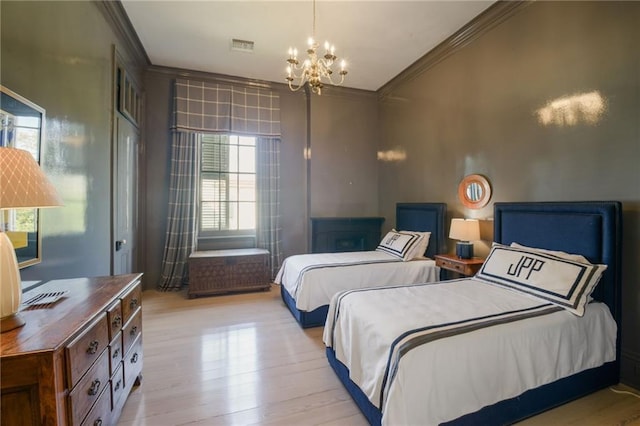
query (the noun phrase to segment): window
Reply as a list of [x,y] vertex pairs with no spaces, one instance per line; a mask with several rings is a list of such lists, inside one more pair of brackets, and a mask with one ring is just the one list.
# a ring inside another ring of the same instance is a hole
[[201,141],[201,146],[199,190],[199,237],[209,237],[235,235],[254,235],[256,226],[256,137],[229,135],[203,134]]

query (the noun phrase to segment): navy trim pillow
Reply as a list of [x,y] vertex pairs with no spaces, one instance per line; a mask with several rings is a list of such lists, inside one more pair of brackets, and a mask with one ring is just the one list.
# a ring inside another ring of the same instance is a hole
[[414,250],[413,250],[418,244],[420,240],[420,236],[416,234],[408,232],[400,232],[392,230],[388,232],[377,247],[376,251],[382,251],[397,257],[405,261],[410,260]]
[[560,257],[537,250],[519,247],[511,247],[495,244],[491,250],[485,262],[475,278],[535,296],[562,307],[579,316],[584,314],[585,305],[607,266],[582,262]]

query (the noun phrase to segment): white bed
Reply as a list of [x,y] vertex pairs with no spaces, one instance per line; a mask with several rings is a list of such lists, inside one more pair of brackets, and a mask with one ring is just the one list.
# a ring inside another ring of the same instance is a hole
[[432,259],[424,258],[405,261],[387,253],[379,251],[362,251],[358,252],[324,253],[297,255],[288,257],[284,262],[274,282],[282,285],[295,299],[297,309],[305,311],[312,311],[322,306],[327,305],[335,293],[345,289],[345,283],[349,283],[349,288],[354,289],[368,287],[377,287],[392,284],[431,282],[439,280],[439,270]]
[[[329,362],[370,423],[390,425],[419,424],[509,424],[618,382],[619,377],[621,289],[620,268],[621,206],[616,202],[551,202],[547,203],[495,203],[495,241],[502,243],[494,246],[479,273],[473,278],[405,286],[351,290],[338,293],[332,298],[323,335]],[[581,255],[585,258],[561,255],[558,251]]]
[[[592,303],[582,318],[544,301],[473,279],[464,279],[423,285],[354,291],[339,294],[331,304],[324,332],[325,345],[334,349],[336,358],[349,369],[351,379],[383,413],[382,423],[389,425],[421,424],[434,425],[453,420],[491,404],[520,395],[526,391],[590,368],[598,367],[616,359],[616,325],[605,303]],[[508,386],[504,386],[504,377],[517,377]],[[420,342],[414,348],[410,342]]]
[[[377,250],[371,251],[305,254],[289,256],[283,263],[274,281],[281,286],[281,294],[284,302],[300,325],[305,328],[324,325],[329,303],[333,295],[338,291],[373,286],[382,286],[437,281],[440,277],[440,268],[436,266],[433,256],[445,250],[444,224],[446,213],[446,205],[442,203],[399,203],[396,207],[396,229],[413,233],[427,234],[422,246],[414,245],[413,255],[408,257],[407,252],[395,250],[397,239],[387,245],[383,237]],[[409,241],[406,246],[398,243],[398,246],[409,247]]]

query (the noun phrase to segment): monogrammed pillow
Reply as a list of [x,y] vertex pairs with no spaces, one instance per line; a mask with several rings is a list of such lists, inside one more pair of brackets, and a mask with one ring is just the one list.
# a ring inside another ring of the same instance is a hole
[[408,232],[400,232],[393,230],[388,232],[377,247],[376,250],[385,252],[392,255],[400,258],[404,261],[410,260],[414,250],[418,244],[420,239],[420,236],[414,233]]
[[579,316],[583,316],[585,306],[593,290],[607,266],[580,262],[556,256],[552,254],[520,247],[512,247],[496,244],[492,248],[484,264],[475,277],[484,281],[536,296],[566,309]]

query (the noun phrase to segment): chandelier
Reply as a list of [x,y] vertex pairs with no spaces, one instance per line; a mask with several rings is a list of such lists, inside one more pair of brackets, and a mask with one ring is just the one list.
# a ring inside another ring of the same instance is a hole
[[[325,83],[329,83],[333,85],[341,85],[347,73],[345,60],[341,61],[339,74],[341,79],[335,83],[332,78],[333,72],[332,67],[336,61],[335,46],[330,45],[328,41],[324,44],[325,54],[319,57],[318,50],[319,45],[315,39],[315,27],[316,19],[315,0],[313,0],[313,20],[312,37],[308,38],[307,58],[300,62],[297,57],[298,51],[294,48],[289,49],[289,54],[286,79],[292,91],[297,91],[308,82],[312,92],[320,96]],[[298,83],[294,83],[297,79]]]

